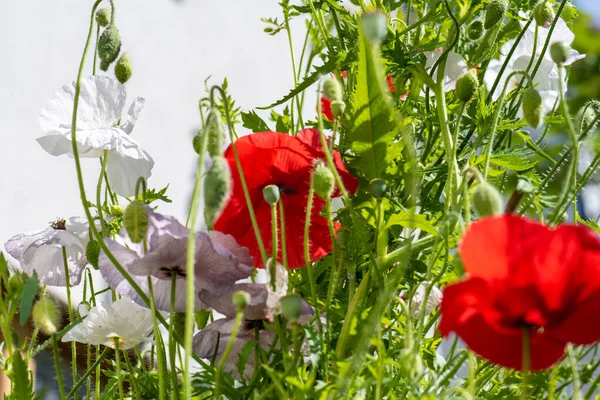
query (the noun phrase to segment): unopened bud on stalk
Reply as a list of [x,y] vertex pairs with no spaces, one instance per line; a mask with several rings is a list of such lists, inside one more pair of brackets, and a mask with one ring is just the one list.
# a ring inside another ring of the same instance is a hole
[[343,96],[342,87],[338,80],[334,78],[327,78],[323,84],[323,92],[324,96],[333,101],[342,100]]
[[335,185],[335,179],[333,174],[329,168],[319,162],[315,167],[313,173],[313,183],[315,192],[320,198],[325,199],[331,198]]
[[480,20],[476,20],[472,22],[468,28],[467,33],[468,38],[473,41],[480,39],[482,37],[484,29],[483,22]]
[[132,74],[132,67],[130,59],[127,52],[124,52],[119,59],[115,65],[114,71],[116,77],[120,83],[125,84],[130,78]]
[[249,294],[247,292],[243,291],[237,291],[233,294],[232,299],[233,305],[240,311],[245,309],[250,303],[251,299]]
[[543,101],[541,96],[537,90],[530,86],[523,94],[522,99],[522,109],[524,117],[526,121],[531,127],[536,128],[539,126],[542,119],[543,111]]
[[504,15],[508,9],[508,0],[491,0],[488,4],[486,8],[486,12],[485,16],[484,27],[487,30],[493,27],[500,21],[504,18]]
[[293,295],[288,295],[281,298],[280,301],[281,310],[284,317],[289,321],[295,321],[299,318],[301,311],[302,305],[302,301],[300,297],[292,294]]
[[132,242],[137,243],[141,242],[144,238],[146,234],[148,226],[148,216],[144,205],[142,201],[135,199],[125,209],[123,221],[124,226]]
[[456,83],[456,94],[459,100],[466,103],[472,100],[475,96],[479,88],[479,83],[474,69],[471,69],[466,73],[459,77]]
[[264,199],[268,204],[272,205],[276,205],[278,202],[280,198],[280,191],[278,186],[274,185],[269,185],[263,188],[263,195]]
[[50,336],[54,334],[59,330],[61,317],[60,311],[55,301],[48,297],[44,297],[35,304],[32,311],[32,319],[35,326],[46,335]]
[[478,215],[481,217],[491,216],[500,214],[502,209],[502,200],[499,192],[494,186],[486,182],[481,182],[475,189],[472,196],[472,200],[474,208]]
[[105,27],[109,25],[111,17],[111,13],[110,9],[106,8],[101,8],[96,12],[96,16],[95,17],[97,22],[101,27]]
[[338,100],[340,101],[332,101],[330,105],[332,114],[335,120],[336,119],[345,113],[346,105],[344,101]]
[[212,106],[207,117],[206,130],[205,128],[204,133],[209,134],[208,151],[212,158],[221,155],[223,150],[224,136],[225,135],[223,126],[221,113],[217,107]]
[[551,25],[554,19],[555,15],[554,9],[550,3],[546,0],[538,4],[535,9],[534,15],[537,25],[542,27],[547,28]]
[[381,200],[385,195],[387,191],[387,186],[386,182],[382,179],[377,178],[370,181],[370,190],[373,197],[379,200]]
[[85,251],[86,259],[90,265],[91,264],[95,269],[99,269],[98,263],[100,252],[100,246],[97,240],[93,239],[91,239],[88,243],[86,247],[86,253]]
[[203,136],[206,132],[202,129],[197,132],[197,133],[193,138],[192,144],[193,146],[194,151],[198,154],[200,154],[201,150]]
[[365,36],[368,40],[381,42],[384,39],[387,33],[387,19],[385,15],[380,11],[372,11],[364,14],[361,19],[362,28]]
[[216,156],[204,180],[204,213],[206,224],[211,227],[216,219],[217,219],[229,199],[231,192],[231,173],[229,165],[226,159],[221,156]]
[[562,42],[554,42],[550,47],[550,54],[553,61],[560,66],[567,60],[569,53],[569,48]]
[[119,32],[115,26],[110,26],[103,32],[98,41],[98,55],[101,60],[105,62],[107,66],[116,60],[120,51],[121,47],[121,42]]
[[122,206],[118,205],[111,205],[109,209],[110,210],[110,214],[116,217],[123,216],[124,210],[124,209]]

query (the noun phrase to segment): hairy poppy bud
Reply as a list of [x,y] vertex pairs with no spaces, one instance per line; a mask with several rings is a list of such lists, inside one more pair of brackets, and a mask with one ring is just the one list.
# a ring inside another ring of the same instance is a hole
[[112,13],[111,13],[110,9],[106,8],[101,8],[96,12],[96,16],[95,17],[97,22],[99,26],[105,27],[109,25]]
[[111,63],[105,60],[100,60],[100,63],[99,68],[103,71],[105,72],[109,70],[108,69]]
[[456,83],[456,94],[459,100],[465,103],[471,101],[475,96],[477,92],[479,87],[479,83],[476,74],[475,70],[471,69],[466,73],[459,77]]
[[115,216],[116,217],[123,216],[124,210],[122,206],[118,205],[111,205],[109,209],[111,215]]
[[264,199],[268,204],[273,205],[277,204],[280,198],[280,191],[278,186],[274,185],[269,185],[263,188],[263,195]]
[[32,311],[32,319],[34,324],[40,331],[49,336],[50,336],[56,333],[60,327],[61,317],[60,311],[55,301],[48,297],[44,297],[35,304]]
[[212,158],[213,157],[218,156],[222,154],[224,135],[224,131],[222,121],[221,113],[217,107],[212,106],[207,117],[207,122],[206,126],[205,133],[209,134],[208,151]]
[[350,237],[350,230],[346,228],[340,228],[336,233],[335,240],[336,238],[336,243],[342,248],[346,248],[347,245]]
[[543,111],[543,101],[541,96],[537,90],[531,87],[523,93],[522,100],[522,109],[524,117],[526,121],[531,127],[536,128],[538,127],[542,119]]
[[335,185],[335,179],[333,174],[330,169],[321,163],[318,163],[315,167],[312,178],[313,180],[314,189],[316,194],[323,199],[331,198]]
[[331,109],[332,115],[335,119],[344,114],[346,107],[346,106],[345,102],[340,100],[341,101],[332,101],[330,105]]
[[127,52],[124,52],[119,59],[115,65],[114,71],[116,77],[120,83],[125,84],[130,78],[132,74],[132,68],[130,59]]
[[480,20],[474,20],[469,26],[467,31],[467,35],[469,39],[473,41],[477,40],[481,38],[483,34],[484,28],[483,22]]
[[119,32],[115,26],[110,26],[103,32],[98,41],[98,55],[101,60],[106,62],[109,65],[116,60],[120,51],[121,46],[121,42]]
[[132,242],[137,243],[141,242],[144,238],[148,227],[148,216],[144,205],[142,201],[135,199],[125,209],[123,221],[124,226]]
[[86,247],[86,253],[85,251],[86,258],[89,264],[91,264],[95,269],[99,269],[98,263],[100,252],[100,246],[97,240],[91,239],[88,243]]
[[250,304],[250,300],[251,300],[250,296],[247,292],[243,291],[237,291],[233,294],[232,299],[233,304],[238,310],[242,310],[244,309]]
[[545,0],[537,5],[535,9],[534,14],[537,25],[543,27],[548,28],[553,21],[555,16],[554,10],[552,6],[549,2]]
[[373,41],[382,41],[385,37],[387,33],[387,20],[386,15],[379,11],[373,11],[363,14],[361,21],[364,34],[367,39]]
[[204,182],[204,212],[205,220],[208,226],[212,226],[213,222],[217,219],[229,199],[231,192],[231,173],[228,162],[222,156],[218,156],[213,159],[211,167],[207,173]]
[[491,28],[504,18],[504,14],[505,14],[508,8],[508,0],[491,0],[488,4],[486,8],[486,12],[485,16],[484,27],[486,30]]
[[550,54],[552,59],[556,64],[561,65],[567,60],[569,53],[569,48],[562,42],[554,42],[550,47]]
[[198,154],[200,154],[201,150],[203,136],[204,134],[204,130],[200,129],[197,133],[193,138],[193,139],[192,143],[194,151]]
[[370,190],[373,197],[379,200],[381,200],[385,195],[387,191],[387,186],[386,182],[382,179],[377,178],[370,181]]
[[333,101],[337,101],[342,100],[343,96],[342,91],[342,87],[338,80],[334,78],[329,78],[324,81],[323,86],[323,95]]
[[502,202],[500,194],[494,186],[486,182],[481,182],[475,189],[472,196],[473,205],[475,210],[480,217],[491,216],[500,214],[502,209]]
[[289,321],[297,321],[301,313],[302,301],[300,297],[292,294],[293,295],[288,295],[281,298],[280,301],[281,310],[284,317]]

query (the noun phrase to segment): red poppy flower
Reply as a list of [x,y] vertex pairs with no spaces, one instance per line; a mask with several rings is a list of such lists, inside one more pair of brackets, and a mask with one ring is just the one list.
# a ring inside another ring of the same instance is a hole
[[[321,144],[319,131],[315,129],[305,129],[295,136],[274,132],[261,132],[242,137],[235,142],[264,245],[267,253],[272,254],[272,233],[270,205],[263,199],[262,189],[268,185],[277,185],[280,189],[280,199],[283,203],[285,222],[286,245],[289,268],[297,268],[305,265],[303,241],[307,202],[312,170],[316,161],[325,159]],[[255,267],[264,268],[259,250],[232,150],[230,145],[224,154],[232,171],[233,184],[231,197],[221,215],[214,225],[216,230],[233,235],[239,244],[248,248],[255,261]],[[314,195],[309,239],[309,249],[311,261],[319,260],[331,251],[332,244],[326,219],[318,214],[326,203]],[[359,183],[345,168],[339,152],[333,151],[334,162],[348,193],[354,193]],[[281,240],[279,241],[278,259],[282,261]],[[339,192],[335,191],[333,196],[339,196]],[[334,228],[339,229],[339,223]]]
[[522,366],[522,347],[523,329],[529,329],[530,342],[531,370],[547,369],[563,356],[566,343],[570,342],[579,345],[590,344],[600,340],[600,242],[595,233],[585,227],[565,224],[553,230],[539,223],[515,215],[506,215],[483,219],[474,223],[466,233],[459,247],[459,252],[468,276],[468,280],[448,286],[444,291],[441,307],[442,317],[439,328],[444,336],[455,331],[472,351],[498,365],[520,370]]
[[324,116],[330,121],[333,121],[333,117],[331,107],[331,103],[332,101],[328,98],[322,95],[321,100],[321,111]]

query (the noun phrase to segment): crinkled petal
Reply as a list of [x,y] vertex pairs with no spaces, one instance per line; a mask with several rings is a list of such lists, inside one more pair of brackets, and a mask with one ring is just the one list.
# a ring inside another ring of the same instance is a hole
[[250,303],[244,310],[244,315],[245,319],[252,320],[267,319],[268,315],[267,303],[268,295],[267,285],[259,283],[240,283],[238,284],[233,284],[216,287],[212,291],[204,290],[200,290],[198,296],[200,301],[223,315],[233,318],[236,314],[236,308],[233,304],[232,299],[233,294],[237,291],[246,291],[250,296]]
[[136,97],[128,109],[127,115],[124,117],[124,121],[122,121],[121,128],[125,133],[130,134],[132,131],[138,118],[140,113],[143,108],[145,103],[145,99],[141,97]]
[[118,194],[125,197],[134,195],[137,180],[142,177],[146,180],[150,177],[154,162],[150,155],[143,150],[138,144],[127,136],[122,134],[119,139],[121,139],[114,150],[108,153],[107,162],[107,172],[109,183],[114,191]]

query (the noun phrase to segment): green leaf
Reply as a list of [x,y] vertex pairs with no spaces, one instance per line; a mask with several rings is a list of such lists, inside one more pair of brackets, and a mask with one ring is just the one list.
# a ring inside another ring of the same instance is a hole
[[396,139],[399,129],[385,84],[385,78],[381,59],[377,48],[366,39],[361,31],[359,35],[359,56],[356,88],[352,96],[350,115],[351,129],[346,138],[356,156],[350,163],[358,169],[369,179],[380,178],[390,163],[399,156],[402,146]]
[[143,203],[138,200],[134,200],[127,207],[124,214],[124,225],[131,240],[135,243],[139,243],[144,239],[148,226],[148,216]]
[[427,220],[426,216],[422,214],[414,214],[409,210],[407,211],[403,211],[398,214],[391,215],[388,219],[386,223],[386,227],[390,227],[394,225],[399,225],[405,228],[416,229],[420,229],[437,237],[439,234],[435,227],[431,222]]
[[271,130],[265,122],[261,117],[257,115],[255,111],[251,110],[251,111],[247,113],[243,112],[241,114],[243,125],[243,127],[250,129],[253,132],[263,132]]
[[30,373],[19,351],[15,351],[12,356],[12,368],[10,369],[9,376],[12,384],[11,397],[9,398],[16,400],[31,400],[35,398],[32,381],[30,379]]
[[35,272],[33,275],[26,278],[23,289],[20,302],[20,324],[23,325],[26,323],[30,315],[32,308],[33,302],[38,290],[39,280]]

